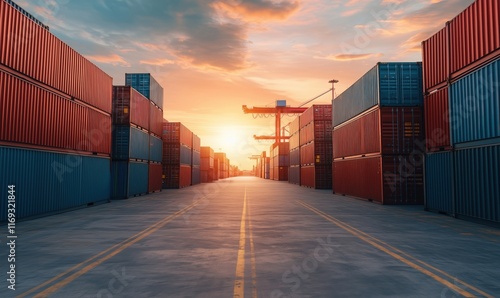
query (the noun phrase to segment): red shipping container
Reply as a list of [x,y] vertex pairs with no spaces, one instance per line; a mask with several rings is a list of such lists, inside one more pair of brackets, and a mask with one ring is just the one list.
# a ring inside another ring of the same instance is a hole
[[423,204],[423,171],[422,160],[415,156],[404,156],[379,156],[340,160],[334,161],[333,172],[333,193],[356,197],[385,204]]
[[162,165],[163,173],[163,188],[180,188],[187,187],[191,185],[191,167],[186,165]]
[[180,122],[163,122],[162,140],[165,142],[180,143],[187,146],[187,147],[192,148],[193,142],[193,135],[191,131]]
[[1,123],[0,130],[0,141],[58,149],[89,152],[110,155],[111,145],[111,117],[107,114],[99,112],[27,82],[0,70],[0,86],[5,87],[0,90]]
[[457,78],[472,71],[473,69],[494,59],[500,55],[500,2],[496,0],[477,0],[448,23],[450,34],[450,49],[451,53],[450,70],[453,75],[452,78]]
[[423,62],[422,60],[423,73],[424,91],[428,92],[436,88],[440,85],[445,85],[449,76],[449,42],[448,27],[445,27],[427,40],[422,42],[422,50]]
[[113,120],[113,124],[124,125],[128,125],[133,124],[148,131],[150,128],[149,124],[150,112],[149,113],[150,105],[150,101],[136,90],[129,86],[113,86],[113,94],[112,98],[113,110],[112,116]]
[[161,191],[162,187],[162,164],[150,163],[148,166],[149,177],[148,184],[148,193],[156,192],[157,191]]
[[162,122],[163,124],[163,111],[157,107],[154,103],[149,101],[149,109],[150,113],[149,120],[150,118],[149,128],[150,132],[155,135],[161,137],[162,135],[163,127]]
[[312,165],[313,166],[300,166],[300,185],[311,188],[320,189],[332,189],[332,169],[331,165],[316,166]]
[[289,183],[293,184],[300,185],[300,174],[301,176],[300,170],[300,166],[290,166],[289,169],[289,174],[288,179]]
[[192,147],[193,151],[200,152],[201,148],[201,142],[200,137],[196,135],[193,133]]
[[300,163],[302,166],[311,165],[330,165],[332,162],[333,151],[331,142],[312,142],[300,147]]
[[290,128],[290,133],[291,135],[295,133],[299,132],[300,128],[300,118],[298,115],[290,124],[289,130]]
[[43,27],[37,24],[22,13],[4,1],[0,1],[0,64],[5,65],[42,83],[55,88],[68,95],[100,109],[111,114],[112,78],[82,56],[58,39]]
[[451,149],[450,130],[450,116],[449,109],[448,86],[435,92],[425,96],[424,101],[425,115],[426,147],[428,152],[436,151],[449,150]]
[[288,171],[289,167],[287,166],[281,167],[277,167],[275,166],[273,170],[273,180],[278,181],[288,181]]
[[300,121],[300,128],[304,127],[308,124],[313,121],[330,121],[331,123],[332,117],[332,106],[331,104],[329,105],[313,105],[304,112],[299,116],[300,118],[299,123]]
[[422,111],[420,107],[388,107],[378,108],[361,115],[335,128],[333,134],[333,154],[335,159],[361,155],[376,154],[409,154],[416,150],[424,151],[423,120]]

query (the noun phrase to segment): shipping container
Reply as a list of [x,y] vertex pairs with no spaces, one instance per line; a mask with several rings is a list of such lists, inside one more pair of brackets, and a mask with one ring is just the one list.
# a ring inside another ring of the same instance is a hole
[[331,120],[326,121],[322,120],[315,120],[300,129],[299,138],[300,138],[299,143],[301,146],[308,143],[312,141],[319,141],[332,142],[332,125]]
[[0,90],[0,110],[3,114],[0,118],[0,141],[16,143],[20,146],[30,145],[58,149],[92,152],[98,154],[110,155],[111,149],[111,115],[93,109],[70,100],[69,98],[62,97],[39,86],[25,81],[6,72],[0,71],[0,86],[4,86]]
[[292,149],[289,154],[290,156],[290,166],[300,166],[301,162],[300,161],[300,148],[294,148],[296,149]]
[[295,166],[293,165],[289,167],[289,172],[288,179],[289,183],[293,184],[300,185],[301,181],[300,180],[301,173],[300,166]]
[[191,165],[192,163],[192,152],[191,150],[192,149],[178,143],[171,143],[163,142],[163,154],[162,163],[168,165],[174,165],[178,164]]
[[201,166],[201,159],[200,152],[198,151],[194,151],[193,149],[192,154],[192,166]]
[[136,196],[143,195],[148,193],[148,176],[149,170],[148,163],[144,162],[124,161],[115,161],[113,160],[111,164],[111,199],[125,199]]
[[191,185],[191,167],[188,165],[162,165],[163,169],[163,189],[182,188],[187,187]]
[[147,161],[149,157],[150,142],[148,133],[142,130],[140,130],[134,127],[126,126],[119,126],[115,125],[113,129],[112,140],[112,156],[113,160],[130,160],[130,159]]
[[157,192],[157,191],[161,191],[162,187],[162,165],[159,163],[149,163],[148,165],[149,169],[148,178],[148,193]]
[[429,154],[426,155],[425,164],[425,195],[426,193],[425,202],[425,209],[428,210],[445,213],[450,215],[454,215],[453,190],[453,151],[448,151],[446,152],[441,152]]
[[212,148],[208,147],[201,147],[200,154],[201,162],[201,170],[203,171],[207,171],[214,168],[214,152]]
[[500,56],[500,32],[499,28],[500,20],[500,2],[496,0],[477,0],[466,9],[448,23],[450,35],[450,45],[449,47],[451,52],[450,71],[457,78],[464,74],[468,73],[483,62],[489,59]]
[[149,99],[163,111],[163,95],[164,97],[163,89],[159,83],[155,79],[151,74],[147,73],[125,73],[125,79],[126,85],[131,86],[142,94]]
[[320,189],[332,189],[332,167],[330,163],[329,165],[303,166],[300,167],[300,185],[311,188]]
[[421,106],[423,102],[422,77],[422,67],[421,62],[394,62],[384,63],[380,62],[341,94],[333,100],[333,126],[339,125],[375,106]]
[[193,132],[192,136],[193,138],[192,145],[193,151],[195,151],[200,152],[201,148],[201,142],[200,137],[196,135]]
[[111,115],[112,78],[44,28],[15,8],[4,1],[0,1],[0,9],[1,13],[0,24],[0,63],[16,71],[29,77],[38,82],[68,95],[72,98],[82,101]]
[[168,122],[164,121],[163,125],[162,138],[164,142],[171,142],[176,143],[180,142],[180,143],[185,145],[189,148],[193,148],[193,133],[186,127],[182,123],[178,122]]
[[454,167],[455,165],[454,178],[456,207],[455,212],[457,217],[472,220],[476,220],[498,224],[500,220],[500,141],[497,145],[487,146],[455,150],[454,155]]
[[422,60],[424,91],[427,92],[440,88],[446,85],[449,77],[449,70],[450,72],[449,63],[449,27],[447,26],[428,39],[422,42],[422,52],[423,62]]
[[156,106],[152,103],[149,104],[150,112],[150,123],[149,128],[150,126],[150,132],[155,135],[160,137],[162,136],[163,126],[163,111]]
[[425,113],[424,111],[426,138],[426,148],[428,152],[448,150],[451,150],[450,127],[449,94],[448,90],[449,90],[448,86],[443,88],[425,96],[424,105]]
[[113,94],[112,101],[113,111],[112,116],[114,125],[135,125],[143,129],[148,130],[150,129],[149,120],[150,122],[150,114],[149,110],[150,106],[150,101],[145,97],[130,86],[113,86]]
[[310,107],[299,116],[300,118],[299,122],[300,128],[301,129],[310,123],[314,121],[331,121],[332,113],[332,105],[330,104],[325,104],[321,105],[313,105]]
[[423,162],[422,157],[415,155],[406,156],[400,155],[396,156],[380,156],[357,158],[341,160],[335,160],[333,167],[333,179],[334,193],[356,197],[384,204],[409,204],[413,205],[418,204],[423,204],[424,199],[423,182]]
[[200,166],[193,166],[192,169],[192,174],[191,185],[196,185],[201,183],[201,171]]
[[265,160],[263,164],[263,178],[266,179],[271,179],[270,176],[271,169],[270,166],[270,157],[265,157]]
[[288,181],[289,166],[279,166],[281,167],[274,166],[273,169],[273,175],[272,180],[279,181]]
[[213,176],[213,180],[215,181],[219,180],[220,174],[220,170],[219,172],[220,166],[220,160],[218,158],[214,158],[214,165]]
[[214,181],[214,169],[210,169],[208,170],[200,170],[201,182],[202,183],[210,183]]
[[300,147],[300,163],[302,166],[309,165],[331,165],[332,161],[333,153],[332,142],[312,142]]
[[150,145],[149,152],[149,161],[150,161],[161,163],[162,162],[163,154],[163,143],[161,139],[155,136],[150,134],[149,137],[149,147]]
[[456,146],[458,144],[500,137],[500,71],[500,59],[499,59],[473,72],[459,80],[451,84],[450,91],[451,128],[452,132],[452,145]]
[[409,154],[417,150],[421,152],[425,151],[423,120],[423,115],[421,107],[385,107],[379,108],[377,107],[336,127],[333,132],[333,152],[334,158],[343,158],[353,156],[373,154]]
[[[0,162],[2,169],[0,173],[0,183],[5,187],[6,191],[0,194],[1,202],[7,202],[7,185],[15,185],[15,193],[17,198],[16,211],[16,218],[20,219],[47,214],[51,214],[75,208],[85,207],[102,202],[108,202],[110,198],[110,159],[105,157],[87,156],[18,148],[12,147],[0,146]],[[7,222],[7,204],[0,204],[0,222]]]

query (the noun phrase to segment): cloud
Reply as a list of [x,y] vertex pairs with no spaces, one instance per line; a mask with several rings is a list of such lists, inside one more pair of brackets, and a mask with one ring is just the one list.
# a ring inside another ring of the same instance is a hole
[[263,0],[230,1],[224,0],[213,2],[213,8],[219,13],[228,15],[233,18],[240,18],[247,22],[266,22],[274,20],[282,21],[288,18],[299,10],[299,1],[288,2],[288,1],[275,2]]
[[381,53],[364,53],[362,54],[343,54],[331,55],[324,57],[316,57],[316,58],[329,60],[340,61],[348,61],[359,60],[363,60],[376,57],[380,57],[384,55]]
[[123,66],[130,67],[130,64],[126,61],[120,56],[116,54],[112,54],[107,56],[100,55],[86,56],[87,59],[97,62],[119,66]]
[[152,59],[148,60],[140,60],[139,63],[142,64],[158,66],[162,66],[166,65],[175,64],[175,61],[167,59]]

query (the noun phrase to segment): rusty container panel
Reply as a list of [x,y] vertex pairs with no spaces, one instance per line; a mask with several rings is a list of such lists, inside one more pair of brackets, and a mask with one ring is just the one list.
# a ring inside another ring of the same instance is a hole
[[162,187],[162,165],[158,163],[149,163],[149,168],[148,193],[150,193],[160,191],[161,191]]
[[426,148],[428,152],[451,150],[450,129],[449,93],[449,87],[445,87],[424,97],[424,105],[425,113],[424,111],[425,124]]
[[149,129],[151,133],[157,136],[162,136],[163,111],[156,106],[152,103],[150,103],[149,106],[149,112],[150,110],[149,117],[150,122],[149,125]]
[[475,63],[480,61],[485,58],[493,58],[500,55],[500,32],[499,28],[500,20],[500,2],[495,0],[477,0],[461,13],[449,22],[450,37],[451,65],[451,73],[456,73],[458,72],[467,73],[475,67]]
[[141,94],[129,86],[113,86],[113,98],[112,102],[113,106],[113,111],[112,116],[113,120],[113,124],[124,125],[128,125],[132,124],[149,131],[149,109],[150,101]]
[[422,60],[424,91],[429,92],[435,87],[446,82],[449,76],[449,42],[448,27],[445,27],[428,39],[422,42],[422,50],[423,62]]
[[300,162],[302,166],[311,165],[330,165],[332,162],[333,153],[332,142],[312,142],[308,144],[300,147]]
[[0,110],[2,114],[0,118],[0,141],[30,145],[98,153],[109,155],[111,148],[111,118],[108,114],[99,112],[51,92],[36,85],[30,83],[10,74],[0,71],[0,86],[5,86],[0,91]]
[[300,166],[300,185],[306,187],[318,189],[332,189],[332,170],[331,165],[323,166]]
[[324,105],[313,105],[305,111],[299,116],[299,125],[301,129],[313,121],[331,121],[332,117],[332,105],[326,104],[322,104]]
[[335,160],[333,164],[333,189],[335,194],[351,196],[378,202],[382,202],[383,196],[381,173],[382,172],[381,157],[366,157],[364,158],[360,158],[344,160]]
[[181,143],[189,148],[192,148],[193,142],[193,135],[191,131],[180,122],[168,122],[164,121],[163,124],[162,138],[163,142]]

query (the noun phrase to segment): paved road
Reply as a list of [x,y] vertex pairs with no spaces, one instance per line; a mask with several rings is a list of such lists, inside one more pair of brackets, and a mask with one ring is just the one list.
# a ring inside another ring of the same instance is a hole
[[[159,297],[426,297],[500,297],[500,230],[422,211],[419,206],[384,206],[333,195],[328,191],[307,189],[283,182],[276,182],[247,177],[240,177],[179,190],[168,190],[151,195],[18,223],[16,246],[16,293],[7,289],[6,274],[0,280],[0,297]],[[0,261],[4,273],[7,265],[6,226],[2,226]]]

